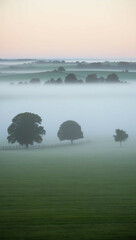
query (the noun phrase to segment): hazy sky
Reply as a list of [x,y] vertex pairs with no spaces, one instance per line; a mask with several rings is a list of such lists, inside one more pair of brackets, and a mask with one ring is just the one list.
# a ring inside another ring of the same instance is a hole
[[52,57],[102,57],[126,57],[131,58],[136,57],[136,0],[0,0],[0,58],[15,57],[41,57],[45,58]]

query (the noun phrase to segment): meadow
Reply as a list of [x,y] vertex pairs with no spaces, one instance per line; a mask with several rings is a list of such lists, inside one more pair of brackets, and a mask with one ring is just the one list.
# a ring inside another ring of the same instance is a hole
[[[97,73],[98,76],[107,76],[110,71],[86,70],[80,71],[69,63],[65,63],[66,72],[52,72],[60,65],[54,64],[46,64],[47,70],[43,65],[33,63],[31,64],[20,64],[11,68],[8,64],[4,66],[0,66],[0,99],[1,123],[0,128],[0,240],[103,240],[134,240],[136,236],[136,150],[135,146],[136,140],[136,126],[135,121],[136,117],[135,106],[136,101],[135,88],[136,72],[116,72],[121,80],[127,80],[129,84],[112,84],[108,85],[104,84],[74,85],[51,86],[47,85],[43,88],[43,82],[52,78],[62,77],[63,81],[68,72],[72,72],[84,80],[89,73]],[[42,124],[47,132],[43,139],[43,144],[46,145],[46,149],[10,150],[1,151],[3,146],[9,146],[7,139],[7,128],[11,124],[12,118],[18,114],[25,112],[31,112],[39,115],[42,119]],[[84,139],[76,141],[72,146],[68,143],[62,144],[57,137],[57,132],[61,123],[70,119],[78,122],[81,126],[84,135]],[[125,130],[129,136],[128,140],[120,147],[119,143],[115,143],[113,137],[114,131],[118,128]],[[29,82],[32,77],[39,77],[42,82],[38,85],[17,85],[20,80]],[[16,83],[11,86],[11,82]]]
[[9,151],[1,152],[0,169],[0,183],[0,223],[1,227],[0,234],[0,239],[6,240],[49,239],[53,240],[58,239],[77,240],[82,239],[86,240],[135,239],[136,233],[136,155],[135,148],[125,146],[121,148],[117,144],[108,146],[107,150],[103,145],[89,143],[81,146],[77,145],[62,147],[62,149],[31,150]]

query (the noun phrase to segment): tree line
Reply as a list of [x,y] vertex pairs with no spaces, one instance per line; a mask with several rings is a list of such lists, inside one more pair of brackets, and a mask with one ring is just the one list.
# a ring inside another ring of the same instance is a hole
[[[41,124],[42,120],[40,116],[36,114],[28,112],[24,112],[26,113],[21,113],[15,116],[12,120],[12,121],[11,125],[7,128],[8,133],[8,137],[7,138],[9,143],[13,144],[13,143],[17,142],[21,145],[25,145],[27,149],[29,145],[33,145],[34,142],[39,143],[43,142],[42,136],[46,134],[46,130],[44,128]],[[70,140],[71,144],[73,144],[73,141],[77,139],[82,139],[83,137],[83,131],[82,133],[81,127],[78,123],[72,120],[67,120],[69,121],[66,121],[61,124],[57,133],[57,135],[60,141],[66,140]],[[113,137],[116,142],[120,142],[120,144],[128,138],[128,135],[124,130],[116,129],[116,133]]]
[[[115,83],[120,83],[120,81],[116,73],[110,73],[112,74],[107,74],[109,75],[105,78],[101,76],[99,77],[98,78],[97,74],[91,74],[87,75],[86,79],[85,77],[85,83]],[[64,82],[64,83],[69,84],[71,84],[84,83],[84,81],[82,79],[78,79],[77,77],[74,73],[70,73],[65,77]],[[56,79],[52,78],[49,80],[44,83],[46,84],[59,84],[63,83],[62,77],[61,79],[60,77],[55,80]],[[40,79],[38,78],[34,78],[30,80],[30,83],[40,83]]]
[[127,62],[123,61],[119,62],[107,62],[109,61],[101,62],[95,62],[89,63],[84,61],[82,62],[77,62],[77,67],[81,69],[98,69],[105,70],[109,69],[116,70],[114,69],[122,70],[128,72],[130,70],[136,70],[136,62]]
[[[51,78],[43,83],[48,84],[80,84],[87,83],[85,84],[98,83],[120,83],[121,81],[119,79],[118,75],[115,73],[108,74],[107,77],[104,78],[103,76],[98,77],[97,74],[90,74],[86,76],[85,80],[83,80],[79,78],[73,73],[68,73],[63,82],[63,79],[60,77],[59,76],[56,80],[53,78]],[[31,84],[40,84],[40,79],[38,78],[33,78],[28,82]],[[19,84],[27,84],[27,82],[24,82],[20,81]],[[64,70],[63,70],[64,73],[66,71]],[[61,71],[58,72],[62,72],[62,70]],[[13,82],[10,83],[13,84]]]

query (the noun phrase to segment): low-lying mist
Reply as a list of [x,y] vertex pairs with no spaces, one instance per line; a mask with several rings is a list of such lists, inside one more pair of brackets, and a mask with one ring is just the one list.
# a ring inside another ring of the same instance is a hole
[[27,112],[38,114],[42,119],[42,125],[46,129],[46,134],[43,138],[43,144],[50,144],[59,143],[59,139],[57,138],[57,134],[60,124],[67,120],[73,120],[79,123],[84,135],[84,140],[81,141],[89,140],[93,141],[98,138],[102,141],[106,138],[113,141],[113,136],[115,129],[119,128],[125,130],[129,135],[128,141],[132,138],[136,136],[136,93],[135,95],[136,84],[132,82],[128,84],[104,84],[68,85],[58,86],[52,85],[28,85],[24,86],[4,84],[0,83],[0,108],[1,114],[0,137],[0,145],[8,145],[7,136],[7,129],[11,122],[14,116],[20,113]]

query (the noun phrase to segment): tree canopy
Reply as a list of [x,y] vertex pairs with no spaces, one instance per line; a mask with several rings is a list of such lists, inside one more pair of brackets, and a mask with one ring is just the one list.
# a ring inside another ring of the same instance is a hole
[[72,73],[68,74],[65,78],[65,83],[77,83],[77,78],[75,74]]
[[94,83],[98,82],[98,79],[96,74],[91,74],[87,76],[86,79],[86,83]]
[[113,136],[115,141],[118,142],[120,142],[120,146],[123,140],[124,141],[128,138],[128,134],[124,131],[119,129],[116,129],[115,133],[116,131],[116,135]]
[[58,68],[59,73],[60,72],[64,72],[65,70],[65,68],[61,66]]
[[40,125],[42,120],[40,116],[36,114],[27,112],[23,113],[21,113],[17,115],[12,119],[12,123],[8,128],[8,132],[9,136],[7,138],[9,143],[13,143],[17,142],[22,145],[25,145],[27,149],[28,148],[28,144],[33,145],[34,142],[41,143],[42,141],[42,135],[45,135],[46,132],[42,126],[38,126]]
[[80,125],[77,122],[70,120],[63,122],[60,127],[58,132],[57,135],[60,140],[61,141],[66,140],[70,140],[72,145],[73,141],[73,140],[83,138],[83,131],[82,133]]
[[107,77],[106,82],[113,83],[115,83],[120,82],[118,77],[116,73],[112,73],[113,74],[109,74]]
[[59,84],[60,84],[64,81],[60,78],[61,77],[57,78],[56,83]]
[[40,83],[40,79],[38,78],[34,78],[30,80],[30,83],[35,84]]

